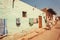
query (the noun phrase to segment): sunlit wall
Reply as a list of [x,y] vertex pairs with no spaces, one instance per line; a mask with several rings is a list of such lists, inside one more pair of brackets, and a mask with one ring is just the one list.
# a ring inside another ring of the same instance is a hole
[[[29,18],[38,18],[38,16],[42,16],[42,25],[43,27],[42,28],[46,27],[45,26],[45,21],[44,17],[46,17],[44,12],[40,11],[40,10],[33,7],[25,3],[18,0],[15,1],[14,4],[14,8],[12,8],[12,0],[5,0],[7,1],[4,0],[2,1],[3,5],[2,4],[3,9],[2,10],[0,6],[0,18],[4,18],[7,19],[7,23],[6,21],[7,24],[8,34],[13,34],[18,32],[22,33],[22,30],[29,32],[30,30],[39,28],[38,25],[38,23],[33,25],[34,26],[29,26]],[[16,18],[20,18],[21,25],[18,27],[16,25]],[[27,12],[26,16],[27,15],[26,17],[22,17],[22,11],[23,11]],[[34,9],[33,10],[33,8],[34,8]]]

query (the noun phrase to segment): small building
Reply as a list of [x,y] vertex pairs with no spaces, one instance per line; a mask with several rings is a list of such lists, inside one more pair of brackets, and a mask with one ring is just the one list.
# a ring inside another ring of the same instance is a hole
[[[6,19],[6,22],[5,23],[6,23],[6,26],[5,27],[7,28],[8,31],[8,33],[10,36],[11,34],[15,34],[15,33],[20,32],[22,33],[22,31],[26,31],[29,32],[30,30],[32,30],[32,29],[37,29],[37,28],[44,28],[44,27],[47,27],[45,26],[45,18],[46,18],[46,14],[42,11],[32,6],[28,5],[27,3],[25,3],[19,0],[15,0],[14,2],[13,0],[7,0],[5,1],[5,0],[3,0],[3,3],[4,5],[3,5],[4,6],[4,10],[3,11],[5,12],[3,14],[2,13],[0,13],[0,17],[1,19]],[[5,11],[4,10],[5,10]]]

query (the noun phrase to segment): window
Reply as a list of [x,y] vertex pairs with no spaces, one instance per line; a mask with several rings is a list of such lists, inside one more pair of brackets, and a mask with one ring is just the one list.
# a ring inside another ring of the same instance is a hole
[[28,12],[23,11],[22,14],[23,17],[26,17],[26,13]]
[[20,19],[18,18],[16,18],[16,25],[19,26],[20,26],[21,22],[20,24]]

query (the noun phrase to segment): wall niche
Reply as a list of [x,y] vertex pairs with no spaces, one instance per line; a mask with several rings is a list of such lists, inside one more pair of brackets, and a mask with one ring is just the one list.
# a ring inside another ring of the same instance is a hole
[[16,26],[18,27],[22,24],[20,22],[20,18],[16,18]]

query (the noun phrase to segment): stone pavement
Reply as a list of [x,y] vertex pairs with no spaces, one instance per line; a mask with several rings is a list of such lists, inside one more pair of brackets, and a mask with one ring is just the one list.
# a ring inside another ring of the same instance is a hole
[[34,30],[35,31],[31,33],[26,35],[26,36],[23,37],[18,39],[19,40],[29,40],[39,35],[39,34],[43,34],[46,30],[41,28],[42,29],[38,29]]
[[20,40],[29,40],[39,35],[39,34],[43,34],[46,30],[41,28],[39,29],[34,30],[32,33],[26,35],[21,38],[17,39]]
[[14,35],[8,36],[0,40],[29,40],[39,35],[39,34],[43,34],[46,30],[41,28],[39,29],[37,29],[28,34],[25,35],[21,37],[19,33],[18,33]]

